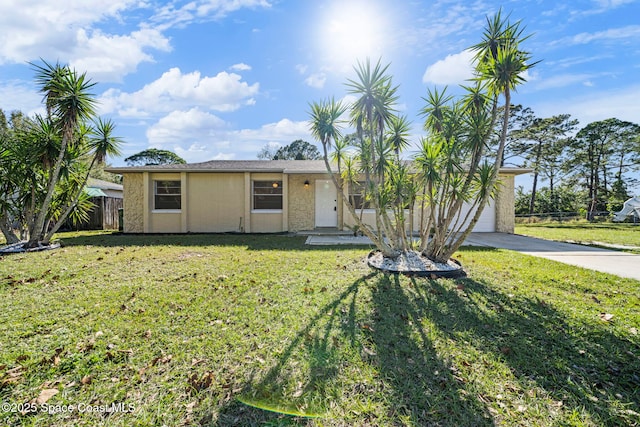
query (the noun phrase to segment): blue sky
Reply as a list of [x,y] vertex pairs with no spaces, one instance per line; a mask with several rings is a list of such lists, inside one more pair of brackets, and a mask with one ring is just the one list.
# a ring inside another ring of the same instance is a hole
[[18,109],[30,114],[42,111],[41,98],[33,84],[34,73],[26,61],[60,61],[88,74],[95,82],[100,114],[113,119],[125,141],[123,157],[109,160],[114,165],[124,165],[123,158],[149,147],[172,150],[190,162],[218,159],[253,159],[264,145],[283,146],[299,138],[314,142],[308,131],[308,103],[332,96],[342,100],[347,94],[344,82],[353,75],[353,63],[368,56],[391,64],[390,71],[400,88],[399,110],[413,120],[415,141],[420,137],[422,124],[418,114],[428,87],[448,85],[454,88],[471,75],[466,48],[479,40],[486,18],[502,7],[515,20],[521,20],[532,37],[524,44],[536,60],[543,61],[529,73],[529,81],[518,89],[513,101],[533,109],[540,118],[569,112],[582,125],[612,117],[640,123],[640,0],[577,0],[570,2],[540,0],[496,1],[422,1],[354,0],[310,1],[262,0],[195,0],[170,2],[149,0],[0,0],[0,107],[7,111]]

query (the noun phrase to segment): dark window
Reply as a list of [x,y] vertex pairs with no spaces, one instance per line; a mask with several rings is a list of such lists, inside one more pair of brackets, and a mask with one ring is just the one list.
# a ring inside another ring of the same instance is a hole
[[162,181],[154,181],[155,190],[154,191],[154,209],[159,210],[181,210],[181,181]]
[[351,203],[355,209],[367,209],[370,207],[368,201],[365,201],[364,190],[365,186],[365,182],[359,182],[357,183],[351,183],[349,186],[349,199]]
[[283,205],[282,196],[282,181],[253,181],[253,210],[281,210]]

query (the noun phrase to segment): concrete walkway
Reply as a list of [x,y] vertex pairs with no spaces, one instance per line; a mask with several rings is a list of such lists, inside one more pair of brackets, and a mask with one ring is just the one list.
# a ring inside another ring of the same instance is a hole
[[[640,255],[611,250],[568,243],[558,242],[518,235],[503,233],[471,233],[464,244],[468,246],[490,247],[511,250],[593,270],[633,279],[640,280]],[[365,237],[339,236],[309,236],[306,243],[312,245],[367,244],[371,244],[370,240]]]

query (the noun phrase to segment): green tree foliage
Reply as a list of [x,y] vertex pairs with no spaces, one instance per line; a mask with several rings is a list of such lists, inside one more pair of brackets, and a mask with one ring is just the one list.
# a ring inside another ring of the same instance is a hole
[[[348,107],[332,99],[311,105],[311,127],[313,135],[321,144],[326,166],[345,205],[361,231],[370,238],[386,257],[394,257],[403,252],[416,250],[435,261],[446,262],[459,247],[477,222],[484,208],[495,193],[499,168],[504,154],[511,103],[511,93],[524,79],[524,74],[533,64],[529,54],[519,48],[525,38],[519,23],[512,24],[499,13],[488,20],[482,41],[471,48],[475,51],[475,85],[466,89],[466,95],[458,99],[438,90],[429,91],[423,108],[425,136],[412,162],[403,161],[400,154],[408,145],[408,122],[393,111],[397,101],[397,89],[388,73],[388,65],[359,63],[355,69],[357,78],[347,81],[347,87],[356,100]],[[369,208],[376,210],[374,226],[362,222],[352,199],[348,197],[348,188],[360,180],[364,198]],[[356,130],[355,138],[342,138],[341,117],[345,111],[349,113],[351,126]],[[495,151],[487,154],[486,149],[495,134],[494,130],[501,105],[504,111]],[[417,244],[408,236],[415,218],[420,220],[420,240]],[[333,164],[329,161],[331,149],[343,153]],[[464,202],[472,206],[466,216],[461,215]]]
[[607,210],[607,200],[613,183],[617,181],[616,190],[618,196],[623,195],[622,191],[625,187],[625,173],[630,170],[637,169],[640,155],[640,149],[638,145],[638,135],[640,135],[640,125],[612,118],[606,120],[590,123],[578,132],[575,139],[569,144],[569,160],[566,164],[566,169],[581,181],[588,194],[587,219],[593,220],[596,212]]
[[548,118],[538,118],[534,116],[532,111],[527,108],[526,112],[531,114],[524,120],[521,128],[510,132],[510,138],[514,141],[510,149],[519,153],[524,162],[522,166],[533,168],[533,180],[529,210],[530,214],[534,213],[538,181],[540,176],[549,181],[549,188],[552,200],[555,185],[564,161],[564,154],[570,141],[570,134],[578,124],[578,120],[572,120],[568,114],[559,115]]
[[[569,185],[558,185],[552,193],[549,187],[543,187],[538,190],[533,213],[541,215],[558,215],[562,213],[575,215],[583,208],[584,204],[585,195],[583,191],[578,190],[574,187]],[[531,191],[525,192],[523,187],[519,186],[516,190],[515,201],[515,211],[516,215],[529,215],[530,211]]]
[[[81,220],[91,206],[83,190],[91,170],[96,165],[102,163],[107,156],[119,155],[121,140],[113,135],[114,127],[112,122],[99,119],[94,113],[95,97],[90,91],[94,84],[86,76],[59,64],[52,65],[43,61],[42,65],[32,64],[36,72],[36,81],[44,97],[46,115],[27,118],[20,113],[13,113],[0,137],[0,151],[2,158],[0,165],[0,227],[8,243],[26,239],[28,248],[47,243],[67,218]],[[20,238],[15,234],[16,227]]]
[[296,140],[291,143],[283,147],[281,147],[276,150],[267,146],[263,147],[257,156],[259,159],[272,160],[319,160],[323,158],[317,147],[303,140]]
[[128,166],[140,166],[157,165],[180,164],[184,164],[187,162],[176,154],[170,151],[159,149],[151,148],[135,154],[124,159]]

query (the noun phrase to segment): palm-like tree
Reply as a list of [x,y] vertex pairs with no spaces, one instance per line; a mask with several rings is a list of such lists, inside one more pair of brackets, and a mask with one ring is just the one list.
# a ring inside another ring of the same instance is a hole
[[411,125],[407,117],[405,116],[394,116],[396,115],[390,117],[388,130],[386,132],[386,142],[396,154],[398,160],[400,156],[400,152],[407,148],[409,145],[409,140]]
[[[406,206],[410,206],[409,217],[412,228],[413,205],[420,204],[421,252],[433,260],[445,263],[457,249],[477,222],[484,207],[492,196],[496,186],[499,163],[503,153],[512,91],[524,81],[526,71],[532,66],[530,55],[519,48],[526,38],[519,23],[512,24],[499,13],[489,20],[482,41],[471,48],[476,54],[475,85],[467,88],[467,95],[458,102],[444,90],[428,91],[425,108],[421,112],[425,117],[425,130],[430,134],[424,139],[411,168],[401,160],[400,152],[407,147],[410,125],[405,117],[399,117],[394,114],[397,90],[387,72],[389,65],[383,66],[379,60],[374,66],[368,60],[355,66],[356,78],[347,82],[348,91],[357,98],[350,108],[350,117],[357,136],[350,143],[357,153],[356,157],[365,180],[364,188],[371,208],[375,209],[375,228],[361,222],[348,199],[345,203],[360,229],[371,238],[385,256],[393,257],[412,248],[406,234]],[[312,105],[312,132],[323,144],[327,169],[344,198],[341,184],[336,181],[328,161],[327,151],[339,133],[335,129],[330,103]],[[498,105],[502,97],[506,105],[500,142],[493,164],[487,162],[486,150],[498,116]],[[356,179],[351,160],[349,172],[346,176],[351,182]],[[471,206],[470,213],[462,216],[462,205],[466,202]]]
[[95,122],[93,127],[89,129],[85,145],[82,150],[87,152],[92,158],[83,178],[79,180],[79,188],[74,189],[68,194],[72,194],[71,199],[58,217],[52,228],[46,233],[42,243],[46,245],[66,220],[74,211],[81,201],[85,201],[83,190],[88,180],[91,171],[94,165],[103,163],[107,156],[117,156],[121,154],[120,149],[123,139],[114,135],[115,125],[111,120],[105,120],[98,118]]
[[51,202],[59,180],[68,145],[74,143],[74,136],[80,123],[88,120],[95,115],[95,97],[90,91],[95,84],[88,79],[85,74],[79,74],[67,66],[53,65],[43,61],[43,65],[32,64],[36,72],[36,79],[44,96],[48,114],[47,118],[59,128],[61,133],[61,140],[59,153],[48,173],[47,192],[34,219],[29,228],[29,240],[25,246],[30,247],[37,246],[45,236],[45,224]]

